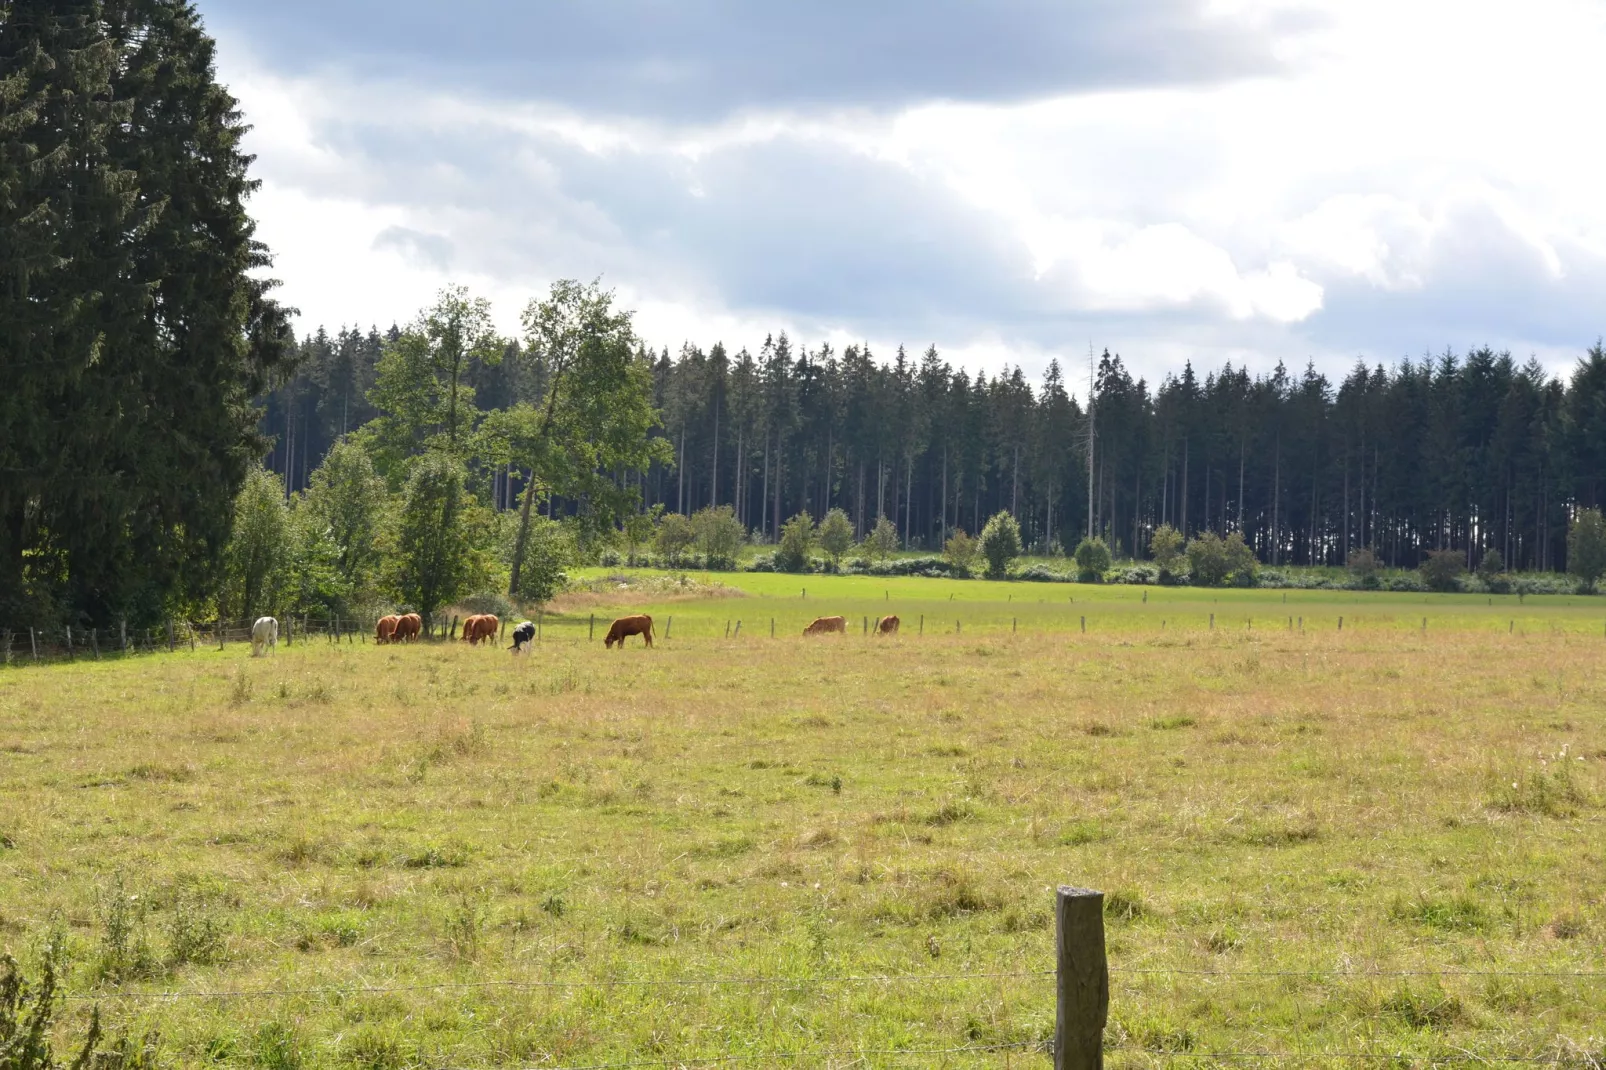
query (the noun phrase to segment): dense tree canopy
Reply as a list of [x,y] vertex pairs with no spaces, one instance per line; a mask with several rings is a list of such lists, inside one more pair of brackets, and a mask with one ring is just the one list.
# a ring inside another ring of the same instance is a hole
[[[1151,387],[1108,352],[1096,364],[1093,493],[1088,495],[1087,413],[1057,363],[1034,385],[1016,368],[991,376],[954,368],[932,348],[916,361],[901,351],[885,362],[862,346],[799,348],[784,333],[733,355],[720,345],[636,357],[651,364],[653,401],[663,412],[662,453],[634,483],[644,503],[688,514],[711,504],[730,505],[743,524],[773,542],[783,521],[803,511],[820,520],[834,507],[845,509],[861,539],[884,514],[905,546],[938,550],[958,528],[974,534],[1000,509],[1016,517],[1028,549],[1073,549],[1092,528],[1119,556],[1147,556],[1151,535],[1164,524],[1184,536],[1237,531],[1264,564],[1345,564],[1354,551],[1371,547],[1385,566],[1414,568],[1436,549],[1459,549],[1473,568],[1492,550],[1512,569],[1565,569],[1569,519],[1606,496],[1606,348],[1592,346],[1565,381],[1489,348],[1386,366],[1358,364],[1337,382],[1309,368],[1296,377],[1280,366],[1261,376],[1231,364],[1201,377],[1191,365]],[[510,405],[541,395],[540,379],[523,360],[470,366],[466,374],[478,400]],[[333,410],[313,373],[294,386],[308,420],[300,441],[318,437],[316,412]],[[337,343],[309,341],[308,353],[334,353],[382,336],[343,332]],[[491,477],[502,488],[522,486],[515,463]],[[554,487],[555,510],[580,509],[579,498]],[[516,503],[513,490],[496,492],[502,508]]]
[[252,405],[289,343],[285,313],[267,297],[270,285],[247,273],[268,263],[244,206],[253,186],[239,142],[245,128],[233,99],[214,79],[213,44],[184,0],[9,0],[0,4],[0,379],[0,615],[104,624],[118,617],[146,620],[175,605],[211,596],[232,520],[234,496],[264,444],[254,433],[259,414]]

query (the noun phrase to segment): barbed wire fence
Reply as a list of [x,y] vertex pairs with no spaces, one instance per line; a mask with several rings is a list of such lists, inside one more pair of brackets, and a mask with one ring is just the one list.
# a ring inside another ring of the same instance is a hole
[[429,993],[601,991],[761,988],[775,992],[819,992],[833,986],[862,988],[971,982],[1024,982],[1043,985],[1043,997],[1056,1003],[1056,1023],[1053,1035],[928,1047],[847,1046],[696,1053],[584,1063],[542,1062],[527,1070],[619,1070],[636,1067],[680,1067],[876,1060],[941,1060],[968,1055],[1047,1055],[1057,1070],[1101,1070],[1105,1054],[1192,1065],[1203,1062],[1256,1064],[1393,1063],[1403,1066],[1518,1065],[1552,1066],[1560,1070],[1606,1070],[1606,1037],[1599,1050],[1553,1042],[1543,1050],[1479,1052],[1441,1045],[1428,1052],[1379,1043],[1364,1047],[1200,1048],[1190,1038],[1160,1045],[1107,1031],[1111,978],[1263,979],[1327,982],[1361,979],[1542,979],[1590,985],[1606,982],[1606,969],[1556,970],[1319,968],[1242,970],[1109,965],[1106,954],[1103,893],[1061,886],[1056,894],[1055,965],[1052,969],[816,975],[749,975],[636,978],[504,979],[396,984],[359,984],[220,989],[120,989],[66,994],[67,1002],[101,1004],[304,999],[340,1003],[355,997]]

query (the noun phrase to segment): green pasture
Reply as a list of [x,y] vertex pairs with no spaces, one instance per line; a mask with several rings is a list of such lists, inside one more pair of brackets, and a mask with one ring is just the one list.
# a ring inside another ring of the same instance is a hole
[[[1116,587],[818,576],[597,572],[543,615],[543,641],[526,656],[443,641],[386,647],[313,638],[253,661],[244,645],[0,670],[0,944],[34,973],[52,940],[68,957],[62,1036],[81,1034],[92,1006],[115,1034],[149,1038],[156,1066],[422,1068],[651,1066],[1040,1067],[1053,1026],[1051,888],[1064,882],[1104,889],[1113,988],[1106,1056],[1112,1067],[1429,1065],[1491,1061],[1596,1070],[1606,1049],[1606,614],[1596,600],[1255,591]],[[660,625],[656,648],[602,649],[606,620],[645,609]],[[896,639],[865,639],[858,623],[890,611],[905,621]],[[847,615],[850,635],[803,638],[807,619]]]

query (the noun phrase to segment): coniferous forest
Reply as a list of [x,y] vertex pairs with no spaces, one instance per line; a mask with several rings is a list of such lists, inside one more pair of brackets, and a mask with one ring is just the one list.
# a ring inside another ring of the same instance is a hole
[[[1108,350],[1097,359],[1093,401],[1092,527],[1119,556],[1144,556],[1153,529],[1167,523],[1184,534],[1239,531],[1267,565],[1342,565],[1356,548],[1372,548],[1389,567],[1413,568],[1434,549],[1463,549],[1472,568],[1492,549],[1513,570],[1563,570],[1569,519],[1576,508],[1599,506],[1606,463],[1606,350],[1596,343],[1563,381],[1538,366],[1486,348],[1386,364],[1360,362],[1336,381],[1315,370],[1184,369],[1154,385],[1136,377]],[[709,505],[729,505],[754,536],[770,541],[793,514],[846,510],[861,537],[880,515],[892,519],[907,549],[939,550],[955,528],[974,533],[998,510],[1015,515],[1027,546],[1041,553],[1070,551],[1089,530],[1088,367],[1052,363],[1038,382],[1010,368],[993,375],[952,366],[936,351],[882,355],[862,346],[808,348],[780,333],[734,353],[722,344],[638,355],[651,366],[665,458],[621,479],[640,490],[642,504],[685,514]],[[298,374],[266,396],[263,430],[276,443],[268,464],[300,490],[333,441],[378,414],[367,394],[391,332],[319,331],[299,345]],[[478,407],[493,410],[540,398],[542,383],[512,345],[507,360],[469,363],[464,376]],[[499,508],[513,508],[523,483],[518,470],[485,470],[486,492]],[[584,502],[559,500],[551,506],[559,513],[584,510]]]

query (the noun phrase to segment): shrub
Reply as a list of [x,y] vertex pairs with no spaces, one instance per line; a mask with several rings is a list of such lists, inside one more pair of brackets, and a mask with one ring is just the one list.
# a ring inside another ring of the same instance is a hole
[[1038,582],[1070,582],[1071,577],[1042,564],[1032,564],[1022,571],[1017,577],[1023,581]]
[[733,507],[729,505],[706,507],[692,516],[690,523],[695,543],[709,569],[733,569],[741,548],[746,538],[746,529],[737,518]]
[[827,512],[819,527],[819,540],[821,548],[830,560],[833,570],[839,570],[842,557],[852,548],[854,533],[852,523],[847,514],[839,508],[833,508]]
[[864,541],[863,548],[868,557],[876,561],[884,561],[899,548],[899,538],[896,528],[888,518],[883,515],[878,517],[874,528]]
[[1425,586],[1434,591],[1454,591],[1458,589],[1458,578],[1465,572],[1464,552],[1452,549],[1431,551],[1419,568]]
[[1383,563],[1371,549],[1363,548],[1351,552],[1348,559],[1347,568],[1357,586],[1367,589],[1374,589],[1380,586],[1380,575]]
[[[576,560],[578,552],[571,532],[558,522],[537,515],[532,517],[526,540],[524,558],[520,570],[518,589],[514,592],[518,597],[540,604],[548,602],[567,585],[567,570]],[[513,615],[511,607],[507,607],[509,616]]]
[[1102,538],[1095,536],[1082,539],[1073,555],[1082,582],[1097,582],[1112,565],[1112,556],[1107,545]]
[[1113,572],[1109,578],[1111,582],[1130,585],[1151,585],[1161,582],[1164,572],[1152,563],[1139,563]]
[[782,525],[779,543],[774,559],[776,571],[796,572],[809,571],[810,567],[809,555],[816,538],[815,525],[807,512],[800,512]]
[[1504,559],[1498,550],[1491,549],[1482,556],[1475,570],[1478,577],[1487,585],[1491,579],[1505,571]]
[[654,548],[670,568],[684,567],[687,553],[696,542],[696,533],[689,518],[679,513],[667,513],[660,519],[654,541]]
[[1212,532],[1206,532],[1188,542],[1186,551],[1193,583],[1202,586],[1218,586],[1230,580],[1237,586],[1255,586],[1258,562],[1240,532],[1232,532],[1225,539]]
[[1181,534],[1168,524],[1161,524],[1151,536],[1150,551],[1162,581],[1168,578],[1175,572],[1178,562],[1182,558],[1185,540]]
[[956,529],[946,542],[943,553],[944,559],[955,572],[964,575],[970,574],[973,565],[978,555],[977,543],[962,529]]
[[1019,526],[1014,517],[1006,511],[1001,511],[990,519],[984,527],[978,540],[978,550],[987,562],[987,577],[995,579],[1006,578],[1010,567],[1014,560],[1020,556],[1022,549]]
[[1570,526],[1567,537],[1568,572],[1577,578],[1585,589],[1593,590],[1602,575],[1606,575],[1606,520],[1599,509],[1587,509],[1579,512]]

